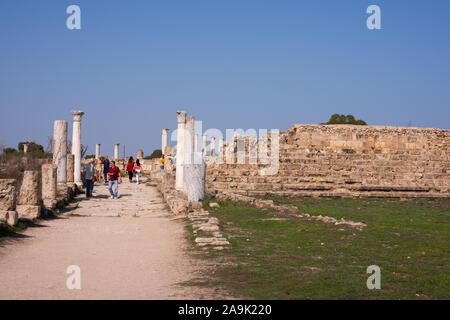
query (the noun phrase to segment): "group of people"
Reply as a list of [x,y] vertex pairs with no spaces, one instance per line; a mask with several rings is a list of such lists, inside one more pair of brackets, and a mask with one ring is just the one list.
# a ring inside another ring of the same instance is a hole
[[[118,184],[122,182],[121,173],[114,160],[109,160],[107,156],[88,162],[85,173],[86,187],[86,197],[88,198],[92,196],[95,181],[102,182],[109,185],[109,191],[111,195],[111,199],[118,199]],[[130,157],[126,169],[128,173],[130,183],[132,181],[134,173],[136,176],[137,184],[140,184],[140,177],[143,172],[139,159],[137,159],[135,163],[133,157]]]
[[136,178],[136,183],[139,184],[140,184],[140,176],[142,172],[142,167],[138,158],[135,163],[133,157],[130,157],[128,161],[126,169],[129,177],[129,182],[131,183],[133,179],[133,174],[135,174]]

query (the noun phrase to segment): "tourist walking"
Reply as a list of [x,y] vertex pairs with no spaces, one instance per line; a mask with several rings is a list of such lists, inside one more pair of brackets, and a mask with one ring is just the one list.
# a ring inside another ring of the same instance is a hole
[[108,156],[105,156],[105,158],[103,162],[103,167],[104,183],[107,184],[108,182],[108,177],[107,177],[109,170],[110,166],[110,162],[109,161]]
[[136,176],[137,184],[140,184],[140,176],[142,172],[142,167],[140,163],[139,159],[137,159],[135,164],[134,165],[134,169]]
[[96,181],[100,181],[102,176],[102,157],[97,158],[99,159],[95,159],[95,167],[96,177]]
[[163,170],[164,170],[164,161],[165,157],[164,159],[164,154],[163,154],[160,159],[160,169]]
[[[121,178],[120,169],[115,165],[115,161],[110,161],[110,166],[108,171],[107,176],[109,180],[109,191],[111,195],[111,199],[118,199],[118,183],[121,182]],[[113,192],[113,187],[115,187],[115,189]]]
[[92,195],[94,185],[95,173],[96,173],[93,161],[90,161],[86,166],[85,170],[86,192],[86,198],[90,198]]
[[132,158],[130,155],[126,169],[129,177],[129,182],[131,183],[133,178],[134,162],[133,156]]

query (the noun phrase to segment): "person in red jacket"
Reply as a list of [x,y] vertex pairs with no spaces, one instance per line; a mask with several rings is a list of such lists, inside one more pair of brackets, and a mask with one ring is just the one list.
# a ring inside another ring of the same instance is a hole
[[[115,161],[111,161],[111,166],[108,171],[107,176],[109,179],[109,190],[111,195],[111,199],[118,199],[118,182],[122,182],[121,181],[120,169],[115,165]],[[115,186],[115,190],[113,192],[113,186]]]
[[134,161],[133,157],[130,157],[128,161],[127,167],[126,168],[129,178],[129,182],[131,183],[133,178],[134,162]]

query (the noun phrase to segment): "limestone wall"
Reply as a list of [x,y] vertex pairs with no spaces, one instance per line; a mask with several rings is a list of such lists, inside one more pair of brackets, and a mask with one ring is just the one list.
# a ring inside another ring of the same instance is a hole
[[287,131],[280,132],[279,155],[279,167],[276,175],[262,175],[259,170],[268,165],[250,164],[247,152],[244,164],[228,163],[207,165],[207,192],[228,191],[249,195],[262,195],[268,193],[274,193],[285,196],[349,196],[440,197],[450,197],[450,130],[423,128],[339,125],[303,125],[297,124]]

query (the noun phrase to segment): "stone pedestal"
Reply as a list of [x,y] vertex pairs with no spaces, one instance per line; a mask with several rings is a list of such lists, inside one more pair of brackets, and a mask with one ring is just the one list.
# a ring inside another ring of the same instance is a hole
[[186,112],[182,111],[177,111],[177,121],[178,125],[177,132],[177,140],[176,163],[176,182],[175,186],[177,190],[183,190],[183,183],[184,177],[183,170],[185,147],[184,145],[185,143],[186,116]]
[[16,180],[14,179],[0,179],[0,210],[3,211],[15,211],[16,203]]
[[57,202],[57,169],[56,165],[52,164],[42,164],[42,177],[41,181],[42,195],[43,205],[48,209],[55,209]]
[[187,196],[189,202],[194,202],[199,201],[204,198],[205,194],[205,184],[206,166],[204,162],[200,164],[185,164],[184,169],[185,178],[187,189]]
[[18,205],[16,210],[18,215],[18,219],[34,220],[40,217],[41,213],[41,206],[31,205]]
[[72,153],[74,156],[74,181],[80,188],[83,185],[81,175],[81,119],[85,112],[78,110],[72,111],[73,119],[73,126],[72,149]]
[[56,120],[54,123],[54,129],[53,140],[54,144],[53,149],[53,162],[57,167],[57,181],[60,183],[67,183],[67,130],[68,126],[67,121],[60,120]]

